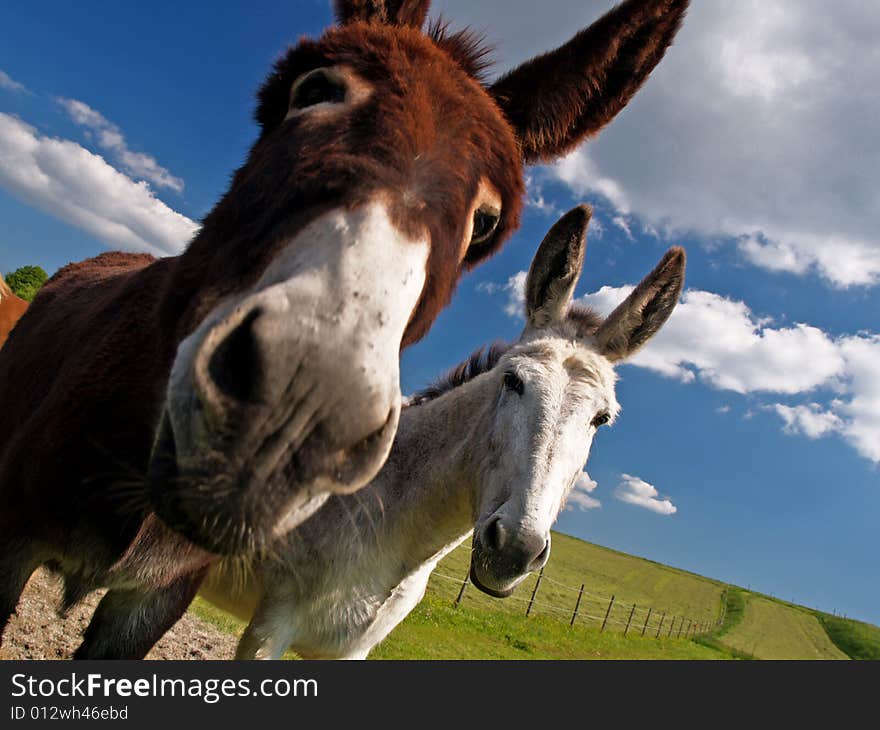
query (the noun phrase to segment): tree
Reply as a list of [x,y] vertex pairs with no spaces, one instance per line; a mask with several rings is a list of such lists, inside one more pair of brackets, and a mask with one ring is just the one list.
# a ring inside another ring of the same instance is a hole
[[34,298],[39,290],[48,279],[47,273],[39,266],[24,266],[10,273],[5,277],[8,285],[15,295],[26,301],[31,302]]

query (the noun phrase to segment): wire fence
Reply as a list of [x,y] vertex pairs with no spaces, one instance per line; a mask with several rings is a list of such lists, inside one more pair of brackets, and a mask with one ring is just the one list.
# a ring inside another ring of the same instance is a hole
[[[587,590],[587,583],[576,586],[564,583],[545,575],[542,568],[528,598],[521,595],[511,595],[504,600],[518,605],[525,616],[540,613],[568,623],[572,627],[579,625],[598,627],[601,632],[616,630],[626,636],[630,634],[654,638],[688,638],[712,632],[723,624],[725,600],[721,600],[721,614],[714,617],[693,618],[685,612],[668,610],[660,607],[626,599],[616,595],[601,594]],[[435,570],[431,577],[459,587],[454,605],[461,605],[469,595],[468,590],[470,583],[469,571],[463,578],[446,574]],[[571,603],[561,601],[558,595],[554,595],[552,600],[545,598],[540,589],[544,583],[552,584],[558,589],[572,592]]]

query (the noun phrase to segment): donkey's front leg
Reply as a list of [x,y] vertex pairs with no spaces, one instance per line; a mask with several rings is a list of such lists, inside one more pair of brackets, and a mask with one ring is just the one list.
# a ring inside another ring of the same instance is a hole
[[37,548],[30,542],[21,539],[9,537],[8,533],[0,538],[0,644],[2,644],[2,636],[11,617],[15,612],[20,597],[27,582],[32,574],[43,561]]
[[74,659],[143,659],[154,645],[184,614],[194,597],[207,571],[207,567],[177,579],[167,587],[158,590],[138,589],[111,589],[100,602],[84,635],[83,642],[74,654]]
[[[287,615],[294,612],[284,612],[277,606],[271,607],[265,599],[259,605],[239,642],[235,656],[235,660],[276,660],[280,658],[291,644],[295,633],[292,622]],[[273,614],[277,620],[272,620]]]

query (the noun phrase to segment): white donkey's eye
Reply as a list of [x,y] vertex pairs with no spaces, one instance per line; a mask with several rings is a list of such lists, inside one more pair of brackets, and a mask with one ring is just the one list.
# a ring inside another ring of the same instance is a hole
[[505,371],[503,378],[504,385],[506,389],[517,393],[517,394],[522,395],[524,391],[524,384],[521,378],[513,371]]
[[339,104],[345,102],[348,89],[345,81],[341,75],[330,69],[322,68],[309,72],[296,81],[291,91],[290,106],[291,110],[303,109],[323,103]]
[[592,427],[598,428],[609,423],[611,417],[609,412],[602,412],[595,416],[591,423]]

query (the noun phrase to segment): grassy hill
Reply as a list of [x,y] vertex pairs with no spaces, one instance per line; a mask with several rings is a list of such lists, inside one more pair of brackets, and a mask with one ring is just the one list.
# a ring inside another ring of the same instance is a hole
[[734,625],[726,627],[717,639],[722,646],[757,659],[771,659],[775,660],[790,659],[804,660],[811,659],[849,659],[848,655],[836,646],[814,613],[809,610],[750,594],[743,594],[744,608],[741,618]]
[[[454,605],[468,570],[470,551],[465,543],[441,562],[431,579],[424,601],[371,655],[372,659],[779,659],[880,659],[880,627],[819,613],[671,567],[604,548],[555,532],[552,553],[528,617],[526,613],[538,576],[530,576],[509,599],[492,599],[467,584],[461,604]],[[244,626],[198,598],[190,610],[228,632],[240,633]],[[582,584],[584,588],[574,625],[570,625]]]

